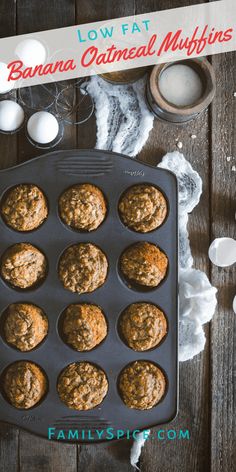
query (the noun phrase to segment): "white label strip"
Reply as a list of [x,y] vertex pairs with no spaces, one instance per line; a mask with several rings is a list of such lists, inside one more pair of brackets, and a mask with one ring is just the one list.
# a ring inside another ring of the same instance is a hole
[[[29,86],[52,81],[58,81],[114,71],[152,65],[159,63],[174,61],[226,52],[236,50],[236,37],[235,33],[236,15],[235,0],[220,1],[151,13],[75,26],[0,39],[0,61],[8,65],[7,80],[15,87]],[[41,42],[31,41],[31,39]]]

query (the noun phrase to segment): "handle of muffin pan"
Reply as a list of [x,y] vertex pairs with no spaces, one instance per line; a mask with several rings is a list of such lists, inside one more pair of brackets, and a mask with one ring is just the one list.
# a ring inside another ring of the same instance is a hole
[[84,151],[81,153],[70,153],[70,155],[64,155],[56,161],[55,170],[58,172],[71,176],[79,176],[83,175],[96,176],[101,176],[108,173],[111,173],[114,165],[111,156],[102,153],[97,153],[95,154],[90,151]]

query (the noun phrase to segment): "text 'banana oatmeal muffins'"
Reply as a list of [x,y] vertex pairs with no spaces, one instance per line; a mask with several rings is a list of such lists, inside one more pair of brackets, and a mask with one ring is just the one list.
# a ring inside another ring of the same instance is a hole
[[106,395],[108,390],[108,383],[107,378],[103,370],[93,364],[86,362],[79,362],[68,365],[59,376],[57,387],[58,393],[62,402],[66,404],[69,408],[77,410],[86,410],[93,409],[102,402]]
[[165,278],[168,266],[168,259],[165,253],[161,251],[158,247],[151,243],[145,242],[141,242],[134,244],[126,249],[121,256],[120,265],[121,270],[128,282],[132,282],[141,286],[150,287],[157,287],[161,281]]
[[34,246],[28,243],[17,243],[6,250],[2,257],[1,264],[1,274],[4,280],[13,286],[22,289],[26,289],[32,287],[43,280],[46,276],[47,268],[47,262],[43,253]]
[[167,321],[163,312],[156,306],[150,303],[140,303],[142,302],[132,304],[122,313],[119,325],[120,331],[124,340],[130,348],[136,351],[145,351],[156,347],[160,343],[167,333]]
[[107,276],[108,268],[108,264],[107,259],[102,250],[93,244],[89,243],[80,243],[71,246],[65,250],[60,259],[59,264],[59,277],[64,286],[64,288],[73,292],[80,293],[80,294],[92,292],[104,284]]
[[130,408],[144,410],[149,409],[157,405],[163,396],[166,388],[166,380],[163,373],[156,365],[151,362],[145,361],[136,361],[124,368],[120,375],[118,385],[121,396],[125,404]]
[[107,323],[102,311],[97,305],[85,304],[74,304],[69,306],[65,311],[63,315],[63,322],[62,331],[65,342],[78,351],[88,351],[99,345],[105,338],[107,334]]
[[41,343],[48,333],[48,321],[43,311],[38,307],[32,304],[26,303],[17,303],[9,305],[4,315],[4,324],[3,328],[6,341],[13,346],[23,352],[32,350]]
[[99,188],[90,184],[79,184],[81,185],[76,185],[66,190],[59,199],[59,209],[60,215],[64,223],[77,230],[90,231],[96,230],[104,220],[107,212],[106,201],[103,194]]
[[44,396],[47,390],[47,379],[40,367],[33,363],[28,361],[19,361],[9,366],[4,373],[3,382],[3,390],[9,402],[15,407],[21,409],[29,409],[36,405]]
[[124,224],[135,231],[145,233],[155,230],[162,224],[166,217],[167,213],[167,203],[165,198],[161,192],[154,186],[146,184],[141,184],[133,186],[126,191],[121,198],[119,204],[119,210],[121,218]]
[[37,229],[46,219],[48,215],[48,210],[47,201],[43,193],[36,185],[28,184],[21,184],[11,189],[7,194],[1,206],[1,211],[3,218],[8,225],[17,231],[31,231]]

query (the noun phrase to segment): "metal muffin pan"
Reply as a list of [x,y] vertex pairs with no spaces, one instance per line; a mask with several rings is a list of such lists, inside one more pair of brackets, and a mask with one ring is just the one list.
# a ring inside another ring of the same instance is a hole
[[[177,184],[175,175],[164,169],[153,167],[119,154],[96,150],[73,150],[69,151],[58,151],[46,154],[12,168],[0,171],[0,198],[13,186],[24,183],[35,184],[41,188],[48,200],[49,206],[49,216],[43,225],[36,230],[24,234],[10,229],[0,217],[0,257],[10,245],[20,242],[28,242],[40,248],[48,259],[49,267],[47,276],[43,284],[31,290],[17,290],[8,286],[0,277],[0,311],[1,317],[10,303],[25,302],[33,303],[43,309],[49,320],[49,331],[45,341],[34,350],[24,353],[8,346],[1,335],[0,342],[0,374],[11,363],[21,360],[27,360],[37,363],[45,372],[49,381],[48,393],[43,401],[30,410],[19,410],[10,405],[0,392],[0,420],[17,426],[36,434],[48,438],[48,427],[55,427],[56,431],[74,429],[91,431],[109,428],[116,430],[141,430],[171,421],[176,416],[178,400],[178,224]],[[63,288],[58,276],[58,263],[61,255],[67,246],[80,242],[91,242],[100,247],[106,254],[109,264],[108,276],[104,285],[90,294],[75,294]],[[109,384],[108,394],[100,405],[92,410],[78,411],[70,409],[60,401],[57,391],[57,380],[60,373],[69,363],[87,361],[97,364],[105,371]],[[163,342],[153,350],[142,352],[136,352],[131,349],[121,340],[118,330],[118,320],[120,315],[129,304],[142,301],[153,303],[160,307],[166,315],[168,323],[168,332]],[[149,183],[158,187],[166,197],[168,205],[168,215],[161,227],[149,233],[143,234],[127,229],[120,219],[118,209],[119,198],[126,189],[135,184]],[[130,409],[123,402],[117,389],[117,380],[122,369],[134,360],[149,360],[160,366],[167,378],[166,394],[158,405],[149,410]],[[75,231],[68,227],[61,221],[58,211],[58,199],[64,190],[77,183],[91,183],[98,186],[103,192],[108,202],[108,213],[106,219],[97,230],[88,233]],[[130,289],[119,274],[119,258],[125,248],[138,241],[147,241],[155,244],[166,253],[170,262],[166,278],[157,288],[150,291]],[[63,342],[59,333],[59,318],[68,305],[83,302],[96,304],[101,307],[108,321],[108,335],[102,344],[88,352],[77,352]],[[74,442],[85,442],[89,439],[85,438]]]

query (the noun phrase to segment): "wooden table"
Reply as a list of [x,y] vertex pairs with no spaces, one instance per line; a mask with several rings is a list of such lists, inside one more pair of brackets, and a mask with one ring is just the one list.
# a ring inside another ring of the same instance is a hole
[[[192,360],[180,365],[180,410],[176,420],[164,429],[190,429],[191,440],[160,441],[154,440],[147,441],[142,453],[140,464],[142,472],[194,472],[231,472],[236,461],[235,430],[235,370],[235,316],[232,310],[232,301],[236,291],[236,274],[233,268],[219,269],[210,265],[207,255],[209,244],[215,237],[226,236],[236,237],[235,228],[235,174],[231,167],[236,164],[235,133],[235,109],[236,99],[233,94],[236,90],[235,79],[236,74],[235,53],[212,56],[211,61],[216,72],[217,90],[213,104],[199,119],[182,128],[164,124],[156,120],[148,141],[139,158],[155,166],[167,151],[175,151],[177,137],[183,144],[183,153],[203,178],[203,193],[200,203],[191,216],[189,224],[191,245],[196,267],[205,271],[213,284],[219,288],[218,307],[212,322],[205,327],[207,340],[204,352]],[[128,472],[132,470],[129,461],[130,442],[124,441],[102,445],[76,446],[53,443],[33,436],[14,427],[0,424],[0,472],[73,472],[77,471]],[[202,2],[185,0],[126,0],[122,1],[100,0],[0,0],[0,35],[3,37],[123,16],[188,5]],[[41,153],[30,146],[23,133],[11,136],[0,135],[0,162],[2,168],[27,160]],[[60,148],[93,148],[95,144],[95,118],[77,129],[68,126]],[[234,156],[229,163],[226,156]],[[195,133],[196,139],[190,138]]]

